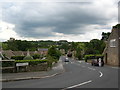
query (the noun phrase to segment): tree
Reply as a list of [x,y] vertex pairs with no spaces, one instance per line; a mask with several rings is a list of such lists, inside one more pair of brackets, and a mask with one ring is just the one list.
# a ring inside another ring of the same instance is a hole
[[8,44],[6,43],[2,43],[2,46],[3,50],[8,50]]
[[55,59],[59,59],[61,55],[60,51],[55,48],[55,46],[51,46],[48,50],[48,55],[49,55]]
[[100,40],[107,41],[111,33],[109,32],[106,33],[102,32],[102,39]]
[[86,48],[84,43],[83,42],[79,42],[76,49],[76,55],[75,55],[80,61],[82,59],[85,53]]
[[70,48],[68,43],[64,43],[58,48],[62,49],[66,50],[65,51],[66,54]]
[[36,54],[38,53],[34,54],[33,57],[32,55],[33,59],[40,59],[40,54]]
[[105,47],[105,45],[104,41],[96,39],[92,39],[91,41],[85,44],[86,45],[86,49],[85,54],[102,54],[103,51]]

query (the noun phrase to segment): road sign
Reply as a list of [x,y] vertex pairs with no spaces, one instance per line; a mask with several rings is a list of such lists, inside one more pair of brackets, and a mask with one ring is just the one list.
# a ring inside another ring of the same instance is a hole
[[16,63],[16,66],[25,66],[29,65],[29,63]]

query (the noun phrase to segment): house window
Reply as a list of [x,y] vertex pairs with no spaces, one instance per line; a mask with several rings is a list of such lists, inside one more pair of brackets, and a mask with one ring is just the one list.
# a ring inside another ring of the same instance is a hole
[[110,42],[110,47],[116,47],[116,39],[111,39]]

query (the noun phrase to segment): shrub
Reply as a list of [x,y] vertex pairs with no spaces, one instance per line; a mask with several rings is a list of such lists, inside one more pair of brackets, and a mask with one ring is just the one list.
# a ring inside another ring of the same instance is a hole
[[40,58],[40,54],[34,54],[33,57],[33,59],[39,59]]
[[24,57],[24,60],[33,60],[33,57],[31,56],[28,56]]
[[14,61],[2,61],[2,67],[14,67],[15,63]]
[[49,48],[48,51],[48,55],[54,58],[55,59],[59,59],[61,55],[61,52],[54,47],[56,46],[53,46]]
[[49,55],[47,55],[48,65],[50,67],[52,67],[52,64],[53,62],[57,63],[58,59],[56,59]]
[[11,59],[19,60],[23,60],[25,56],[12,56]]
[[15,60],[15,63],[23,63],[28,62],[30,66],[31,65],[39,65],[37,64],[48,62],[48,60]]
[[103,58],[103,55],[99,54],[94,55],[92,54],[88,55],[85,55],[85,58],[84,56],[86,63],[88,59],[94,59]]

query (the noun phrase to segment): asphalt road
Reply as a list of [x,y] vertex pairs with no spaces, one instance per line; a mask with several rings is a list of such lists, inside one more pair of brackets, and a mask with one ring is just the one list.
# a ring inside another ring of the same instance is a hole
[[[118,68],[116,68],[109,66],[99,67],[91,66],[91,64],[86,63],[82,61],[78,61],[71,59],[69,59],[69,62],[65,62],[63,61],[63,67],[64,65],[65,71],[65,72],[59,75],[53,77],[41,79],[29,80],[18,81],[8,82],[3,82],[2,85],[3,88],[60,88],[64,90],[66,89],[75,88],[118,88]],[[62,60],[64,60],[65,57],[61,57],[61,61]]]

